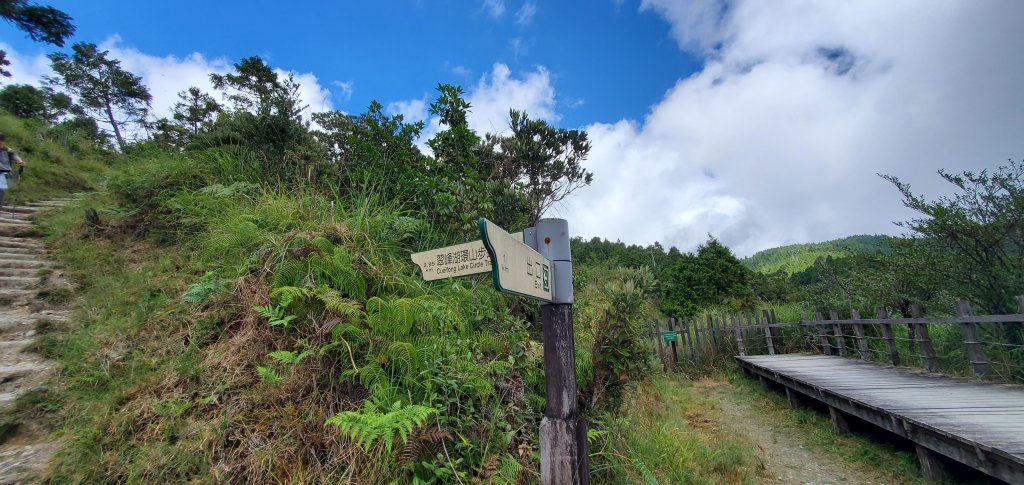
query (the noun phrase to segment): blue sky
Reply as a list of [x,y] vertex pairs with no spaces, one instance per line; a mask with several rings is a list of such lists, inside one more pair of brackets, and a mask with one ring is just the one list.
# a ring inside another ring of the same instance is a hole
[[[901,233],[893,223],[916,216],[903,206],[898,192],[877,174],[896,175],[929,199],[950,193],[950,187],[935,172],[993,169],[1006,160],[1024,157],[1024,54],[1024,2],[997,0],[859,0],[855,2],[800,0],[570,0],[554,2],[515,0],[312,2],[135,2],[46,0],[74,16],[79,39],[97,43],[150,86],[156,116],[166,116],[178,93],[192,84],[209,91],[209,72],[227,72],[242,56],[261,55],[274,66],[294,75],[311,110],[338,109],[357,114],[375,97],[391,111],[427,123],[421,143],[440,128],[426,110],[437,82],[462,84],[472,105],[469,125],[480,132],[504,131],[510,106],[563,127],[586,129],[593,146],[586,164],[595,182],[554,207],[549,215],[569,219],[572,234],[692,250],[711,233],[741,255],[784,244],[820,241],[856,234]],[[36,82],[48,73],[47,47],[32,43],[7,25],[0,25],[0,48],[8,51],[15,77],[1,82]]]
[[[468,1],[339,2],[335,1],[296,2],[299,8],[285,8],[286,3],[266,1],[217,1],[133,2],[105,0],[47,2],[71,14],[78,29],[74,40],[98,42],[118,34],[125,45],[153,55],[184,57],[193,52],[234,61],[249,55],[260,55],[277,68],[314,73],[331,92],[335,108],[354,112],[362,110],[374,97],[382,102],[429,96],[438,82],[471,86],[498,61],[508,66],[513,73],[544,65],[560,95],[556,104],[562,126],[579,127],[593,122],[642,117],[677,80],[699,70],[702,59],[679,49],[664,18],[651,11],[640,12],[636,1],[552,2],[503,2],[490,4]],[[0,36],[22,53],[45,52],[49,47],[33,43],[9,26],[2,25]],[[347,97],[334,83],[352,83],[351,98]]]

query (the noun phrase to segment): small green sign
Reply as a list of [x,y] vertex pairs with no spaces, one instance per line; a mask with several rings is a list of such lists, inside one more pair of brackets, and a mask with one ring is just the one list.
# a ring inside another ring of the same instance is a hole
[[662,336],[665,342],[677,342],[678,340],[678,333],[674,331],[667,331],[669,332],[664,332],[663,331]]

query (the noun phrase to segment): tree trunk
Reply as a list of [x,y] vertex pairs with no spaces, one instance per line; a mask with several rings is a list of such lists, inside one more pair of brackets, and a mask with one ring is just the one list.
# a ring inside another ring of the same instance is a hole
[[106,112],[108,117],[108,121],[111,125],[115,135],[119,148],[123,152],[126,145],[124,140],[122,136],[118,125],[112,111],[111,105],[109,99],[105,103]]

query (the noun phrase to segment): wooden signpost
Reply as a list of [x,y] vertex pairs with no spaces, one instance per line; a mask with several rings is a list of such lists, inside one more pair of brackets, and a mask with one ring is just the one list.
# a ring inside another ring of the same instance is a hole
[[572,311],[573,303],[572,266],[567,222],[563,219],[541,219],[536,226],[519,233],[510,234],[489,220],[481,218],[478,223],[482,240],[413,254],[411,259],[420,267],[424,279],[428,281],[491,271],[495,287],[499,291],[542,301],[540,312],[543,339],[546,394],[546,410],[540,426],[541,483],[545,485],[577,484],[589,485],[589,455],[586,423],[578,408]]

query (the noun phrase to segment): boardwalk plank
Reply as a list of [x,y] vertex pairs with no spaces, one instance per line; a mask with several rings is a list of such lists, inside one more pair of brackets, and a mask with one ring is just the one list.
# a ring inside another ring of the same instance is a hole
[[770,356],[743,356],[737,358],[747,369],[832,406],[836,406],[910,439],[936,452],[1013,483],[1024,482],[1024,386],[968,381],[881,364],[825,355],[786,354]]

